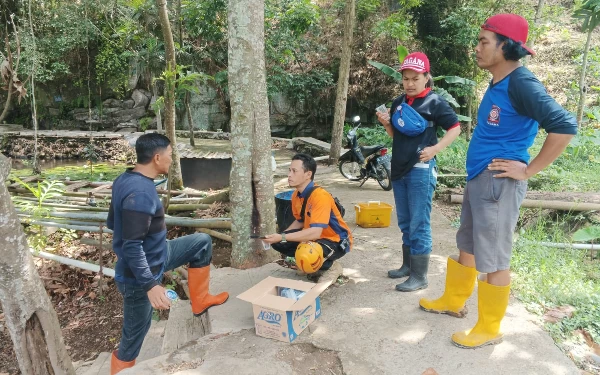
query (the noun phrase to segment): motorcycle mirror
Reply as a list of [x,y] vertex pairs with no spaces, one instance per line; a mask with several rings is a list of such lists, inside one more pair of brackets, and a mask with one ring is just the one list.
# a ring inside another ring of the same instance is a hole
[[353,118],[353,122],[356,123],[360,121],[360,116],[356,115],[358,116],[354,116]]

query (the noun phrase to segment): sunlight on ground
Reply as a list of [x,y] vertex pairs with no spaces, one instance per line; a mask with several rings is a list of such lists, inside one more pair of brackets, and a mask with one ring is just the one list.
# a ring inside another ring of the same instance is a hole
[[370,281],[370,279],[364,278],[358,270],[350,268],[344,268],[344,273],[343,271],[344,276],[348,277],[357,283]]

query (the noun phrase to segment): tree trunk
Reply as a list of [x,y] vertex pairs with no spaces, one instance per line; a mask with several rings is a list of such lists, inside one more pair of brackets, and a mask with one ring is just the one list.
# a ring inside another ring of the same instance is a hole
[[194,129],[189,102],[190,100],[190,93],[186,91],[185,102],[187,118],[190,132],[190,146],[195,147]]
[[58,319],[34,264],[20,222],[5,184],[10,170],[10,161],[0,153],[0,223],[0,260],[0,300],[5,316],[5,323],[10,333],[21,372],[30,375],[53,374],[76,374],[64,345]]
[[37,114],[35,92],[34,84],[34,80],[36,69],[36,50],[35,37],[33,29],[32,17],[31,4],[31,0],[29,0],[29,18],[31,37],[32,37],[33,49],[31,84],[32,110],[32,116],[34,131],[34,151],[32,169],[33,169],[33,173],[38,175],[41,174],[41,169],[39,164],[38,151],[38,129]]
[[267,234],[275,232],[275,216],[274,193],[270,154],[271,144],[268,103],[266,88],[264,49],[264,0],[230,0],[228,10],[229,39],[228,58],[229,62],[228,73],[231,110],[231,125],[232,163],[230,200],[232,204],[232,267],[249,268],[259,266],[278,258],[278,254],[272,250],[264,251],[260,240],[250,240],[250,234]]
[[180,162],[179,153],[177,149],[175,129],[175,74],[176,70],[175,49],[173,37],[169,20],[166,0],[156,0],[165,46],[166,58],[166,74],[164,95],[165,101],[165,122],[166,136],[170,139],[173,150],[173,162],[170,169],[169,177],[171,185],[175,189],[182,189],[183,185]]
[[[160,108],[156,110],[157,129],[158,131],[162,131],[163,129],[162,124],[162,120]],[[156,83],[153,84],[153,89],[154,97],[157,98],[158,98],[158,87]]]
[[586,89],[586,80],[587,58],[593,29],[590,29],[588,32],[586,43],[583,56],[582,68],[579,85],[580,95],[578,108],[577,115],[577,123],[580,128],[582,124],[583,113],[585,105],[587,87]]
[[337,164],[340,154],[342,142],[346,108],[349,76],[352,49],[353,33],[355,18],[355,0],[347,0],[345,18],[344,36],[343,36],[341,56],[337,86],[336,98],[330,155],[329,164]]
[[[542,18],[544,4],[545,0],[538,0],[538,4],[536,8],[536,11],[534,19],[534,25],[538,27],[540,23]],[[536,40],[535,38],[531,38],[531,39],[527,41],[527,45],[533,50],[534,50]],[[531,59],[531,55],[528,55],[525,60],[527,62]]]
[[4,107],[2,114],[0,114],[0,123],[2,123],[8,114],[11,105],[12,95],[13,90],[12,89],[13,81],[12,74],[8,82],[8,89],[6,101]]

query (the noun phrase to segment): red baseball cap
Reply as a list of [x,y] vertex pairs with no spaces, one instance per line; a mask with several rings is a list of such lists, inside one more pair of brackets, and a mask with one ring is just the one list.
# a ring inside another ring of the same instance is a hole
[[430,64],[428,58],[424,53],[420,52],[413,52],[405,57],[399,71],[402,71],[406,69],[409,69],[419,73],[425,73],[430,71]]
[[518,15],[505,13],[506,14],[497,14],[487,19],[481,27],[482,29],[490,31],[509,38],[521,44],[522,47],[532,55],[536,55],[534,51],[525,45],[528,35],[528,23],[526,19]]

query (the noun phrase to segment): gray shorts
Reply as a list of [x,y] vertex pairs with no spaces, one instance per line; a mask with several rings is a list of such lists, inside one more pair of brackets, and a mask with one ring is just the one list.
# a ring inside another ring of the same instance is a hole
[[509,178],[494,178],[493,175],[501,172],[485,170],[466,184],[461,215],[461,224],[456,236],[457,246],[461,251],[475,255],[476,270],[483,273],[490,273],[510,268],[513,235],[519,216],[519,209],[527,190],[527,181],[516,180]]

